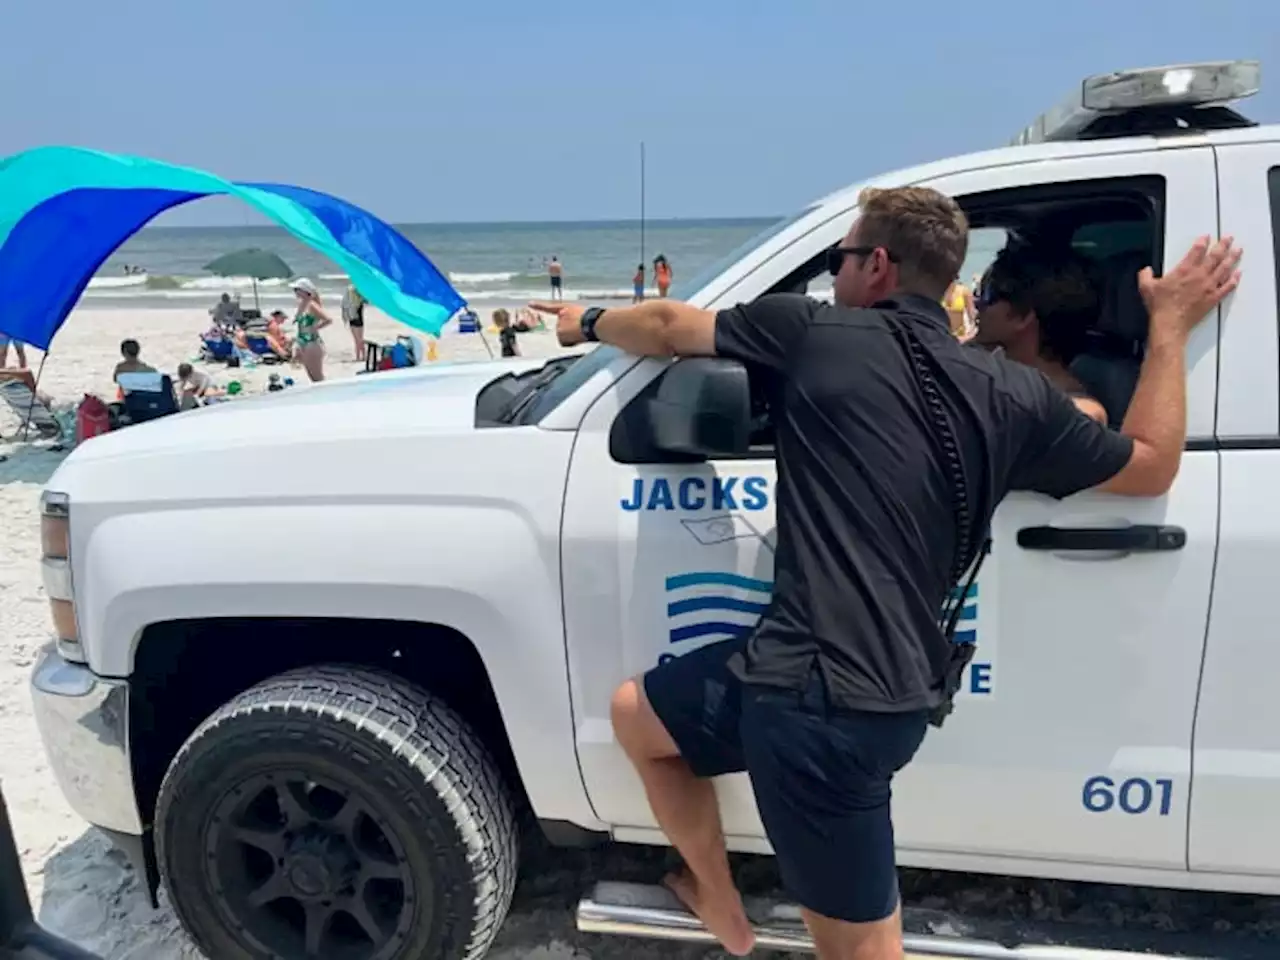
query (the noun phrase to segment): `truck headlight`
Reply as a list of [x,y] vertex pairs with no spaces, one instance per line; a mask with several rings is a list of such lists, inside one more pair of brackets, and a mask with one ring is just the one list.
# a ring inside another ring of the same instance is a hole
[[69,661],[83,663],[86,658],[79,638],[71,573],[69,524],[70,515],[68,494],[45,490],[41,497],[41,561],[43,582],[49,599],[58,652]]

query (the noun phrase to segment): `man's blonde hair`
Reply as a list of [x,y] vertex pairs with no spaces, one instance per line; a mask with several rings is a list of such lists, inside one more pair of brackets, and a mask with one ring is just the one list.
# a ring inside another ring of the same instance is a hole
[[878,188],[868,187],[859,194],[858,245],[882,247],[897,259],[903,290],[940,299],[958,275],[967,253],[968,223],[966,216],[954,200],[934,189],[924,187]]

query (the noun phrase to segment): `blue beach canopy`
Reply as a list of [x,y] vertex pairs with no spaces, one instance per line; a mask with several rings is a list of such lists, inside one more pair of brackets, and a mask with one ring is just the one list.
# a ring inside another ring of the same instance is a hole
[[268,183],[231,182],[204,171],[145,158],[67,147],[41,147],[0,159],[0,332],[45,350],[107,256],[159,214],[181,204],[213,195],[236,196],[341,267],[369,302],[400,322],[434,336],[466,302],[427,257],[395,229],[373,215],[338,198],[301,187]]

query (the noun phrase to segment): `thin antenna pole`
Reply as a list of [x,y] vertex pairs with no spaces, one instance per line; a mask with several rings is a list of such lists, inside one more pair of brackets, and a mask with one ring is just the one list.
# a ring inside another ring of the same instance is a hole
[[640,262],[643,266],[646,262],[645,238],[646,214],[646,185],[645,162],[645,144],[641,140],[640,147]]

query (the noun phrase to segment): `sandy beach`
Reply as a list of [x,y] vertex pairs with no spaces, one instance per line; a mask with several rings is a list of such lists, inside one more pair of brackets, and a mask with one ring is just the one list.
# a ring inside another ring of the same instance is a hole
[[[111,960],[187,960],[198,957],[166,905],[154,911],[145,900],[138,878],[104,838],[68,809],[48,767],[32,715],[27,679],[38,650],[52,636],[38,562],[38,499],[41,488],[65,455],[43,443],[0,443],[0,665],[0,776],[9,805],[27,880],[42,924]],[[903,870],[903,895],[918,906],[1003,918],[1069,921],[1104,929],[1190,930],[1280,938],[1280,900],[1258,897],[1222,897]],[[663,851],[621,847],[593,853],[536,851],[528,856],[513,910],[492,955],[499,960],[689,960],[725,956],[718,950],[578,935],[573,928],[573,905],[596,878],[652,882],[661,874]],[[71,408],[88,392],[112,396],[111,372],[119,357],[119,342],[129,336],[141,341],[143,360],[170,373],[199,352],[198,332],[208,324],[205,309],[80,309],[66,322],[48,356],[39,388],[60,408]],[[220,366],[204,366],[223,386],[234,376],[249,394],[262,391],[270,372],[292,377],[305,390],[305,372],[285,365],[233,370]],[[348,332],[339,325],[328,332],[327,372],[333,378],[352,376],[357,368]],[[481,337],[447,332],[438,343],[440,361],[484,360],[489,354]],[[775,883],[770,861],[744,857],[739,875],[745,889],[766,893]],[[521,350],[532,357],[562,352],[550,331],[520,335]],[[371,310],[366,331],[372,340],[389,340],[406,329]],[[18,422],[0,408],[0,435],[11,437]],[[32,367],[39,364],[39,352],[31,351]]]

